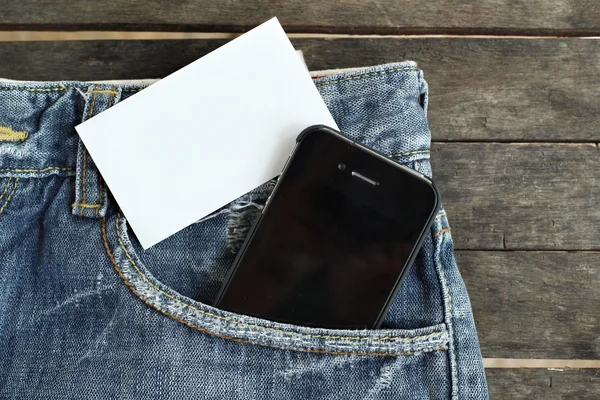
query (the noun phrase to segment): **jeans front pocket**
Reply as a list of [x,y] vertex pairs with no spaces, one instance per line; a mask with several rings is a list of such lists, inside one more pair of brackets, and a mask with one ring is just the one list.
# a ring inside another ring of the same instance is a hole
[[[193,300],[176,292],[159,281],[146,269],[129,240],[125,218],[117,216],[103,222],[103,231],[106,241],[106,250],[120,276],[136,295],[146,303],[161,312],[197,330],[223,338],[275,348],[320,353],[345,354],[380,356],[410,355],[422,352],[445,350],[448,342],[448,333],[443,323],[418,329],[338,330],[302,327],[274,322],[221,310]],[[116,242],[111,246],[108,241],[109,236]]]
[[[191,329],[187,330],[186,349],[177,348],[174,352],[197,351],[202,363],[201,370],[207,369],[221,377],[213,382],[212,393],[225,393],[232,387],[241,387],[251,392],[269,387],[270,395],[247,395],[246,398],[324,398],[346,393],[349,398],[425,398],[448,399],[450,390],[450,372],[448,351],[449,337],[447,326],[443,323],[413,329],[389,328],[374,330],[333,330],[290,325],[233,313],[201,303],[179,293],[156,279],[141,260],[129,237],[125,218],[118,215],[102,220],[102,232],[107,254],[120,277],[139,299],[154,309]],[[244,378],[232,377],[233,381],[223,380],[221,373],[230,373],[232,368]],[[192,346],[191,341],[199,343]]]

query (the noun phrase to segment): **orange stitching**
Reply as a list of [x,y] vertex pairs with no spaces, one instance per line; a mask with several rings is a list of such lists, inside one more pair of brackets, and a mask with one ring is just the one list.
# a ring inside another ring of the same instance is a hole
[[95,102],[97,94],[95,91],[94,94],[91,105],[89,115],[88,113],[88,118],[90,118],[92,117],[95,104]]
[[92,90],[91,93],[97,94],[95,93],[106,94],[112,94],[113,96],[117,94],[118,94],[115,87],[114,86],[112,90]]
[[436,233],[433,234],[433,237],[437,237],[445,233],[446,232],[452,231],[451,230],[451,228],[447,227],[449,228],[445,228]]
[[40,169],[14,169],[6,168],[0,169],[0,172],[13,172],[20,173],[39,172],[45,172],[50,170],[67,171],[72,171],[73,169],[74,168],[66,167],[46,167],[48,168]]
[[117,267],[117,264],[115,259],[110,250],[107,239],[106,226],[106,218],[105,216],[102,220],[101,226],[102,236],[106,252],[117,270],[117,271],[119,275],[123,280],[127,282],[127,279],[122,275],[120,271]]
[[[103,204],[103,195],[102,178],[98,170],[99,193],[99,199],[98,206],[96,209],[96,217],[100,216],[99,215],[99,210],[100,208]],[[112,102],[114,98],[118,93],[116,87],[112,87],[112,91],[106,91],[112,93],[107,106],[107,109],[111,107],[112,106]]]
[[[76,89],[80,88],[82,89],[86,89],[86,87],[76,86],[66,86],[61,83],[59,87],[45,88],[31,88],[9,87],[0,87],[0,91],[20,91],[24,90],[32,92],[41,92],[60,91],[70,89]],[[144,89],[149,86],[138,88],[133,88],[123,89],[123,91],[130,92],[135,92],[140,91]],[[111,93],[107,90],[94,90],[93,92],[97,91],[98,92],[104,92]]]
[[63,84],[59,84],[61,85],[57,88],[27,88],[24,90],[35,92],[41,92],[60,91],[68,89]]
[[10,186],[13,178],[8,178],[7,181],[6,186],[4,190],[0,195],[0,199],[1,201]]
[[[82,192],[83,190],[82,199],[82,204],[86,204],[86,181],[87,173],[86,175],[87,155],[87,150],[84,144],[83,154],[83,158],[82,185]],[[88,119],[92,117],[94,109],[97,93],[94,92],[89,114],[88,115]],[[80,212],[79,215],[82,216],[83,212],[83,208],[80,208]]]
[[395,341],[408,341],[418,339],[424,339],[442,335],[446,332],[435,332],[430,334],[419,336],[406,338],[400,337],[392,337],[370,338],[342,336],[314,335],[285,331],[277,329],[253,324],[249,324],[237,321],[230,318],[224,317],[208,312],[204,311],[193,306],[185,303],[160,289],[149,280],[137,266],[122,242],[119,230],[119,223],[120,212],[115,221],[116,232],[118,241],[122,249],[133,266],[146,283],[162,294],[185,307],[211,317],[242,326],[272,331],[283,334],[294,336],[322,339],[339,339],[350,340]]
[[[290,350],[302,351],[312,353],[319,353],[337,355],[350,355],[373,356],[382,356],[395,357],[399,355],[404,355],[406,356],[413,355],[417,352],[401,352],[393,354],[379,353],[360,353],[352,352],[332,351],[313,349],[305,349],[291,348]],[[429,350],[422,352],[444,351],[448,349],[442,346],[440,347]],[[271,345],[267,347],[272,347]]]
[[[414,355],[416,352],[402,352],[394,354],[380,353],[371,353],[351,352],[333,351],[314,349],[305,349],[280,347],[259,343],[252,343],[248,340],[229,336],[217,333],[204,328],[199,327],[170,313],[157,307],[141,295],[127,279],[119,268],[115,258],[110,249],[107,238],[106,227],[106,217],[104,217],[101,224],[102,236],[106,252],[112,263],[114,268],[119,276],[130,290],[147,305],[165,315],[195,330],[220,338],[240,343],[255,344],[264,347],[282,350],[302,351],[303,352],[336,355],[378,356],[379,357],[396,357],[400,355]],[[447,347],[441,346],[436,348],[422,352],[447,351]]]
[[115,88],[114,86],[112,91],[105,91],[108,93],[112,93],[112,94],[109,100],[107,107],[107,109],[111,107],[112,106],[112,102],[114,98],[118,93],[116,90],[116,86]]
[[14,182],[13,188],[6,200],[0,209],[0,215],[4,211],[6,207],[12,198],[16,190],[19,180],[19,178],[16,178],[16,180]]
[[73,207],[90,208],[98,208],[102,206],[98,204],[91,204],[77,203],[73,203],[72,205]]

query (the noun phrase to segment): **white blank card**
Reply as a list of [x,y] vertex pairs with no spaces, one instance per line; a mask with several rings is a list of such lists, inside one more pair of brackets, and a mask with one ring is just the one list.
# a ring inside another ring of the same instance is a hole
[[76,127],[81,138],[143,247],[147,248],[175,233],[279,174],[294,145],[296,136],[309,125],[320,124],[337,127],[305,67],[276,18],[274,18]]

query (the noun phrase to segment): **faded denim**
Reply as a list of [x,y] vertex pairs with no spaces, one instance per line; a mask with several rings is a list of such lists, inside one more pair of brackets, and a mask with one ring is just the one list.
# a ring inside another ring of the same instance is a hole
[[[252,221],[260,211],[274,184],[269,182],[150,249],[143,251],[74,130],[74,126],[143,89],[149,82],[86,83],[82,82],[0,82],[0,398],[179,399],[487,399],[484,371],[468,296],[454,259],[451,235],[445,211],[441,209],[414,265],[403,284],[380,330],[344,331],[293,326],[230,313],[210,306]],[[429,176],[430,135],[427,123],[427,86],[415,63],[407,62],[326,74],[314,80],[340,128],[347,135]],[[156,191],[169,190],[169,182],[156,181]]]

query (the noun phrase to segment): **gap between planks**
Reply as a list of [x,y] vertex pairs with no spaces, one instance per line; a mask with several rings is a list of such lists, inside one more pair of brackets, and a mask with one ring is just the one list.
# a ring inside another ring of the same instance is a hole
[[594,249],[545,249],[523,248],[487,248],[483,247],[479,248],[459,248],[455,246],[455,251],[468,252],[483,252],[524,253],[543,253],[576,254],[600,254],[600,250]]
[[556,359],[517,359],[495,358],[484,358],[483,360],[485,368],[490,369],[511,369],[520,368],[543,369],[561,370],[566,369],[596,369],[600,368],[600,360],[578,360]]
[[[71,41],[94,40],[163,40],[186,39],[233,39],[242,33],[220,32],[160,32],[138,31],[131,32],[119,31],[0,31],[0,42],[5,41]],[[366,34],[332,34],[310,33],[289,33],[288,37],[292,39],[308,39],[367,38],[430,38],[495,39],[574,39],[600,39],[600,36],[582,36],[576,37],[554,36],[503,35],[446,35],[440,34],[404,35],[392,34],[388,35]]]

